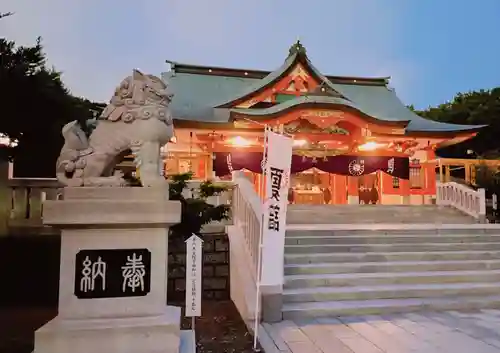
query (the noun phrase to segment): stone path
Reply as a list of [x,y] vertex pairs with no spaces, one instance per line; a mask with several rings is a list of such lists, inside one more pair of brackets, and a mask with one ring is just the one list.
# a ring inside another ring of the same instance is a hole
[[500,353],[500,310],[482,310],[471,312],[444,312],[416,313],[386,316],[343,317],[337,318],[320,318],[303,321],[284,321],[274,324],[263,324],[263,328],[269,339],[269,344],[263,346],[267,353],[407,353],[411,352],[426,353]]

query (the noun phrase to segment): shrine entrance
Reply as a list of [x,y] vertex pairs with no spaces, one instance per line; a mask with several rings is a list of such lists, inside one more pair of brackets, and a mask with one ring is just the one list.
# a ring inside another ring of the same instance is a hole
[[[401,198],[395,199],[391,194],[397,194],[399,190],[394,191],[392,185],[393,179],[408,179],[409,169],[409,159],[404,157],[357,155],[346,155],[328,156],[321,158],[313,158],[304,156],[292,155],[292,163],[290,179],[290,187],[288,191],[288,200],[290,204],[336,205],[351,204],[384,204],[401,203]],[[221,176],[230,175],[232,171],[243,169],[255,186],[255,190],[260,193],[263,181],[262,172],[262,152],[249,152],[235,151],[233,152],[216,152],[213,164],[217,175]]]
[[378,174],[376,171],[375,173],[364,175],[358,177],[358,186],[359,204],[376,204],[380,203],[379,184],[378,178]]
[[[335,189],[333,184],[333,175],[328,173],[323,172],[315,168],[312,168],[299,173],[292,174],[289,193],[289,202],[293,204],[332,204],[335,200]],[[345,192],[345,190],[340,190],[340,192]]]

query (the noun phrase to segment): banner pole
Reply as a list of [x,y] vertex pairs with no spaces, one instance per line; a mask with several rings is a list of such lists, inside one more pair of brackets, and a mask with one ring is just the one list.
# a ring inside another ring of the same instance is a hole
[[259,233],[258,246],[257,263],[256,286],[255,316],[254,331],[254,335],[253,350],[257,353],[258,333],[259,326],[260,320],[260,287],[262,267],[262,255],[263,243],[264,223],[265,195],[265,177],[267,145],[267,136],[268,126],[264,124],[264,144],[263,159],[261,163],[262,167],[261,180],[259,187],[259,192],[261,199],[261,208]]

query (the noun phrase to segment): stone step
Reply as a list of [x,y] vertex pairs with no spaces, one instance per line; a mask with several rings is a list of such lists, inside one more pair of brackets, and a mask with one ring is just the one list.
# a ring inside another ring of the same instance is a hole
[[476,220],[448,207],[426,206],[355,206],[339,207],[290,205],[287,214],[288,225],[285,241],[285,258],[283,296],[283,317],[287,319],[321,316],[384,314],[425,310],[456,310],[500,307],[500,226],[477,224]]
[[355,253],[308,253],[286,254],[284,258],[285,264],[297,264],[334,263],[380,262],[409,261],[449,261],[472,260],[487,260],[500,259],[500,251],[434,251],[430,252],[377,252]]
[[500,243],[500,235],[430,235],[426,234],[416,235],[332,235],[319,235],[303,236],[293,235],[291,236],[287,234],[285,241],[285,245],[324,245],[365,244],[388,244],[427,243],[432,244],[455,243]]
[[286,303],[309,302],[363,300],[410,298],[448,297],[465,296],[492,295],[500,294],[500,283],[495,282],[493,283],[455,283],[405,284],[368,286],[330,287],[298,288],[294,289],[285,289],[283,293],[283,301]]
[[482,282],[500,282],[500,270],[487,270],[485,271],[437,271],[415,272],[408,272],[364,273],[320,274],[294,275],[286,275],[284,278],[284,289],[311,287],[338,286],[364,286],[390,284],[445,283]]
[[435,214],[397,214],[375,215],[365,215],[361,213],[356,215],[345,215],[332,213],[320,215],[314,212],[303,212],[299,215],[287,215],[287,224],[344,224],[348,225],[365,224],[370,224],[379,225],[391,223],[406,224],[432,224],[436,225],[445,224],[452,224],[456,225],[467,224],[476,224],[479,222],[472,217],[466,216],[450,216]]
[[398,224],[395,219],[393,223],[381,224],[356,224],[348,225],[344,224],[302,225],[288,225],[286,233],[286,238],[317,236],[358,236],[362,237],[367,236],[375,237],[390,236],[428,236],[437,237],[446,235],[449,236],[465,235],[463,236],[491,235],[500,236],[500,224]]
[[399,223],[415,223],[438,224],[452,223],[457,224],[471,224],[476,223],[475,219],[460,212],[450,207],[442,207],[434,205],[425,206],[409,205],[341,205],[337,206],[327,205],[289,205],[287,213],[287,224],[356,224],[371,223],[375,224],[396,222]]
[[500,269],[500,260],[465,260],[461,261],[405,261],[383,262],[369,262],[347,263],[327,263],[305,264],[286,264],[284,268],[285,275],[318,274],[364,273],[391,272],[412,272],[435,271],[463,271],[486,270],[496,270]]
[[371,315],[388,314],[423,311],[462,310],[496,308],[500,307],[500,296],[470,296],[465,297],[420,298],[394,299],[381,299],[375,300],[314,302],[294,303],[288,303],[283,305],[283,318],[287,320],[331,316],[342,316]]
[[419,252],[437,251],[482,250],[500,250],[500,243],[493,242],[489,243],[416,243],[394,244],[338,244],[334,245],[330,244],[316,245],[285,245],[285,254],[308,253],[330,253],[334,252],[341,253],[355,253],[378,252],[408,252],[412,251]]

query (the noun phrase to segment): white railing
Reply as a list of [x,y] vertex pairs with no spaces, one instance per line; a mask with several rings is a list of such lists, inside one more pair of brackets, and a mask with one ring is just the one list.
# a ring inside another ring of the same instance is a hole
[[437,197],[436,201],[437,205],[451,206],[481,221],[484,221],[486,216],[486,198],[484,189],[475,190],[466,186],[453,182],[442,183],[437,180]]
[[233,209],[232,211],[233,221],[236,226],[240,227],[247,247],[248,252],[251,257],[253,266],[256,274],[258,270],[259,252],[259,240],[261,225],[261,201],[254,188],[254,186],[241,172],[234,172],[233,179],[235,186],[233,190]]
[[[29,228],[38,231],[51,232],[51,228],[43,225],[43,202],[46,200],[54,200],[59,198],[62,192],[62,185],[54,178],[11,178],[6,181],[5,190],[0,190],[0,220],[5,219],[8,229]],[[227,204],[232,204],[232,187],[228,191],[216,196],[208,197],[207,202],[214,205]],[[196,190],[201,183],[197,181],[188,181],[188,185],[185,196],[189,197],[192,194],[191,190]],[[227,183],[223,183],[228,187]]]
[[20,229],[28,227],[37,232],[51,232],[51,228],[44,226],[42,221],[43,215],[43,202],[46,200],[56,200],[61,196],[62,187],[55,178],[12,178],[7,180],[7,188],[5,196],[2,200],[5,204],[2,205],[3,210],[7,212],[7,224],[10,229]]

